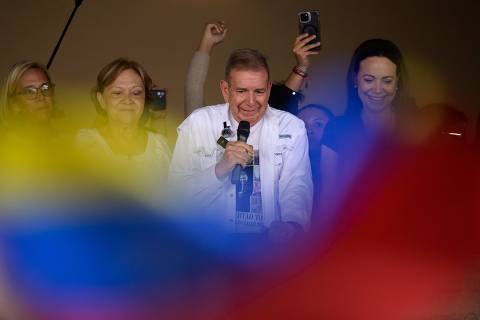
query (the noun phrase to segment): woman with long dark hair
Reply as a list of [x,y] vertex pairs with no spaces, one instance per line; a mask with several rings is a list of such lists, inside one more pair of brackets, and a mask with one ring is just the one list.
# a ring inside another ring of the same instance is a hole
[[381,39],[370,39],[360,44],[352,56],[347,76],[347,107],[344,115],[330,122],[325,131],[322,149],[322,174],[324,197],[327,206],[331,203],[332,197],[335,197],[351,183],[367,160],[375,156],[375,152],[380,146],[395,144],[404,133],[408,131],[409,121],[414,109],[408,94],[407,81],[407,74],[403,57],[398,47],[392,41]]

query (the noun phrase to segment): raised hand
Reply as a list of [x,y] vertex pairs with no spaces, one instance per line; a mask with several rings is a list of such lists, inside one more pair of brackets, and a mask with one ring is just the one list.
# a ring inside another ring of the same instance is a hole
[[216,22],[207,23],[205,26],[204,32],[199,46],[198,51],[204,52],[209,54],[214,46],[220,43],[225,39],[228,29],[223,21],[218,21]]
[[301,35],[297,36],[294,42],[292,50],[295,56],[297,63],[297,68],[301,69],[302,71],[307,72],[308,68],[309,68],[310,64],[309,56],[319,54],[319,51],[312,51],[311,49],[318,47],[322,44],[318,42],[311,44],[307,44],[317,36],[306,33]]

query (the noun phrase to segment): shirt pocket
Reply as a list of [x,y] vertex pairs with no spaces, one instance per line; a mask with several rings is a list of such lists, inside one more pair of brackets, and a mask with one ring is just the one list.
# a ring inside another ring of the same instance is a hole
[[282,140],[282,143],[278,145],[275,146],[274,153],[274,165],[277,166],[282,166],[289,152],[291,152],[294,148],[292,143],[290,142],[283,142]]
[[194,152],[195,156],[197,159],[199,164],[200,170],[204,170],[207,169],[216,164],[216,148],[200,148]]

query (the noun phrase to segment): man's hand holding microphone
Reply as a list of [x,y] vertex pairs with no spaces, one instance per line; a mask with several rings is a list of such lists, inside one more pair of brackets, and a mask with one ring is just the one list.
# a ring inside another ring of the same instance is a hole
[[216,164],[215,171],[217,178],[223,178],[233,170],[232,177],[232,183],[238,183],[241,167],[245,167],[253,158],[254,154],[253,146],[246,143],[250,132],[250,124],[246,121],[240,121],[237,131],[237,141],[228,142],[225,152],[221,160]]

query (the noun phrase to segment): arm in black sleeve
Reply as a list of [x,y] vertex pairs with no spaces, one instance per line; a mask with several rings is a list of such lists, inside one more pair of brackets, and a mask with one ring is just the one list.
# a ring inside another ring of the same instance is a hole
[[275,108],[280,110],[289,112],[297,116],[299,109],[299,103],[301,99],[301,94],[294,91],[282,84],[273,84],[271,90],[269,101],[269,105]]

